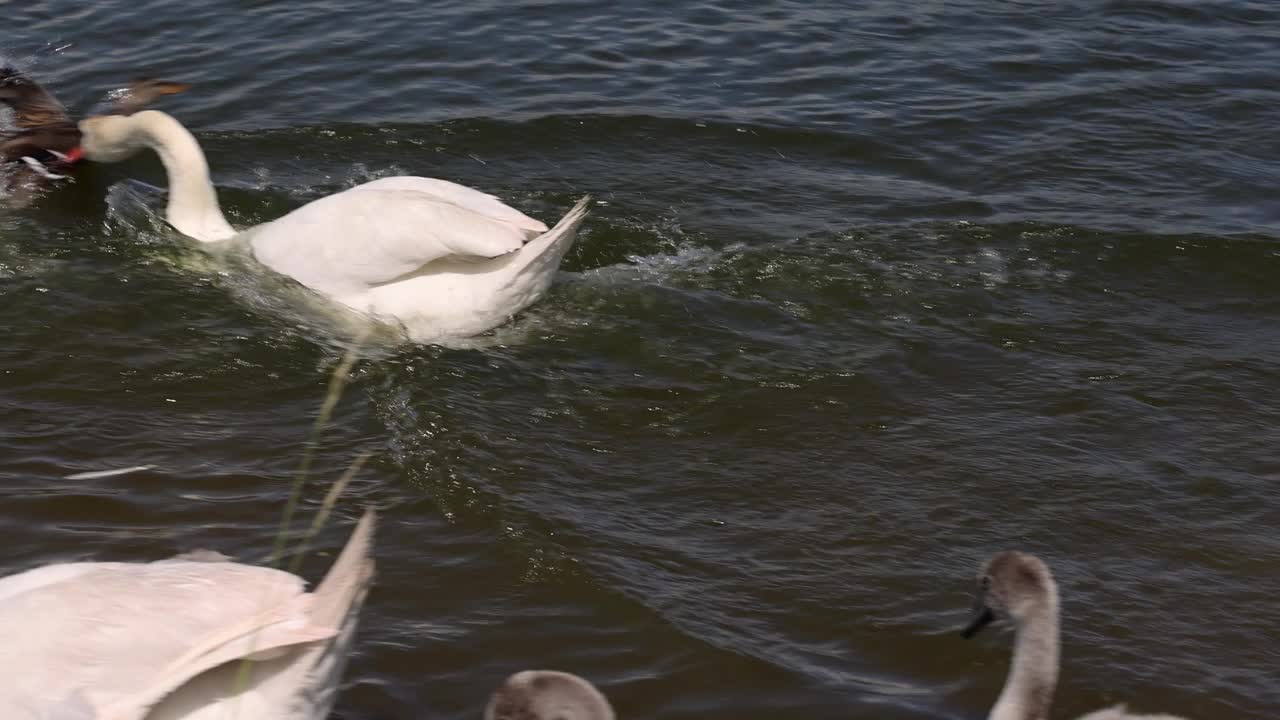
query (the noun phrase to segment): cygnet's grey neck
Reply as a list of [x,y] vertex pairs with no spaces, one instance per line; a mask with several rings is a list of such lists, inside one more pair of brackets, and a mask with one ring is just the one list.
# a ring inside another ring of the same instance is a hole
[[1017,628],[1015,646],[1011,665],[1004,688],[989,716],[989,720],[1047,720],[1058,678],[1060,649],[1057,600],[1051,592],[1038,599],[1031,605]]

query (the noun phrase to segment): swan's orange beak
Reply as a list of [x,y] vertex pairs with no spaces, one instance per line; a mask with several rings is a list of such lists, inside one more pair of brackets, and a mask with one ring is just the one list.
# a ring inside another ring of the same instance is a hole
[[76,163],[84,158],[84,152],[82,148],[77,146],[77,147],[70,149],[65,155],[66,162],[71,163]]

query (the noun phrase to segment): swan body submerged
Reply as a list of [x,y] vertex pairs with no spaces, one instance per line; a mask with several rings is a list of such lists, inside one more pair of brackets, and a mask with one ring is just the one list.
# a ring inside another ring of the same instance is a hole
[[377,320],[402,326],[412,340],[427,342],[449,337],[468,337],[490,330],[538,300],[546,291],[587,213],[588,198],[584,197],[551,229],[488,194],[449,181],[417,177],[394,177],[373,181],[309,203],[278,219],[238,234],[221,213],[204,154],[195,139],[178,121],[165,113],[148,110],[129,116],[97,116],[80,122],[85,158],[106,163],[122,160],[144,148],[155,149],[166,169],[170,187],[165,219],[181,233],[208,244],[243,239],[258,262],[345,306]]
[[[8,720],[209,720],[228,717],[315,720],[326,717],[333,703],[361,606],[373,574],[372,546],[375,519],[371,510],[363,517],[323,581],[309,594],[301,578],[280,570],[231,562],[216,553],[204,552],[149,563],[81,562],[50,565],[0,579],[0,634],[6,645],[0,656],[0,716]],[[248,675],[240,675],[244,659],[253,659]]]

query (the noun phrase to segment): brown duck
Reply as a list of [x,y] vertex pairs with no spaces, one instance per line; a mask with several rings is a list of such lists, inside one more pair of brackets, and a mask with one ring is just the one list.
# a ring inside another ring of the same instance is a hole
[[[13,109],[15,130],[0,133],[0,159],[10,190],[68,177],[81,157],[79,129],[62,104],[50,93],[24,73],[11,67],[0,67],[0,102]],[[160,96],[182,92],[190,88],[187,84],[147,79],[134,82],[117,97],[111,112],[117,114],[130,115],[145,107]],[[30,200],[30,192],[14,193],[20,205]]]

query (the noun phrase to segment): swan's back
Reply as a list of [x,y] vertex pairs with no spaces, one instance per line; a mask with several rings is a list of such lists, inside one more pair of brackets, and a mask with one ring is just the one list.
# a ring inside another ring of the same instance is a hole
[[533,235],[548,231],[545,223],[530,217],[506,204],[497,197],[472,188],[444,180],[414,176],[399,176],[379,179],[352,188],[357,191],[380,190],[407,190],[430,195],[485,217],[512,225]]
[[[373,516],[367,515],[325,580],[313,593],[306,593],[302,579],[283,571],[220,560],[180,558],[149,563],[77,563],[48,566],[0,580],[0,634],[6,645],[0,656],[0,718],[70,718],[126,720],[182,718],[188,720],[225,715],[233,702],[249,717],[310,718],[312,708],[331,705],[337,678],[354,630],[355,618],[372,574],[370,551]],[[239,659],[253,656],[268,661],[254,664],[253,678],[232,698]],[[258,705],[266,715],[251,712]]]
[[497,257],[520,249],[525,242],[546,231],[546,225],[506,205],[493,196],[448,181],[415,177],[392,177],[371,182],[313,201],[281,218],[252,230],[249,241],[258,260],[314,289],[335,296],[353,295],[417,272],[430,263],[447,257],[480,259]]
[[225,562],[164,561],[147,564],[111,563],[81,563],[32,571],[57,578],[0,600],[0,635],[8,648],[0,662],[0,673],[10,691],[0,694],[0,718],[22,717],[19,703],[45,707],[61,702],[68,688],[95,688],[95,699],[108,703],[145,690],[157,671],[181,657],[194,638],[206,637],[244,617],[259,613],[265,605],[282,603],[303,594],[302,580],[285,572]]

